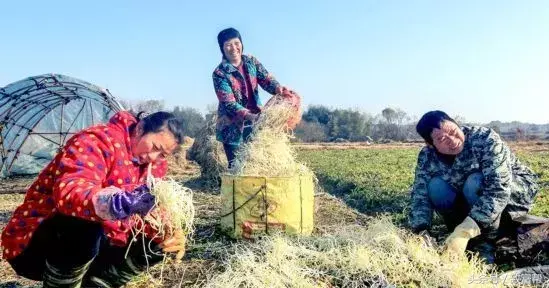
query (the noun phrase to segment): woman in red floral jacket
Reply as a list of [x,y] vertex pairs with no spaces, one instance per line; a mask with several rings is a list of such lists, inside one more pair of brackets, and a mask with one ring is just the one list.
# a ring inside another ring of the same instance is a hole
[[148,214],[156,201],[146,185],[147,167],[151,165],[153,177],[163,177],[167,169],[165,157],[173,152],[182,141],[183,136],[180,123],[172,114],[159,111],[140,120],[124,110],[114,115],[108,123],[88,128],[73,136],[28,189],[23,203],[14,212],[2,235],[3,256],[20,276],[44,282],[44,287],[119,287],[151,265],[161,261],[161,252],[178,252],[179,258],[184,254],[185,239],[181,235],[168,239],[154,239],[154,231],[149,227],[145,227],[149,233],[143,237],[154,241],[152,257],[150,251],[144,252],[143,245],[132,244],[127,258],[125,254],[130,241],[132,223],[130,216]]

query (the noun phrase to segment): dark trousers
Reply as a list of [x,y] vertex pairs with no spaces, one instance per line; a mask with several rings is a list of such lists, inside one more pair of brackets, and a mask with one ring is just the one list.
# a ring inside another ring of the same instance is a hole
[[[151,266],[162,261],[161,249],[155,245],[145,253],[142,241],[134,242],[125,258],[128,247],[119,247],[111,245],[104,234],[102,224],[64,215],[58,214],[42,222],[34,233],[29,244],[21,254],[8,261],[16,272],[23,277],[44,282],[44,287],[76,287],[80,285],[84,287],[120,287],[142,272],[146,270],[147,266]],[[146,244],[150,242],[146,239],[142,239]]]
[[[223,147],[228,161],[228,169],[232,168],[236,153],[240,146],[240,144],[231,144],[223,143]],[[243,130],[243,142],[247,142],[250,140],[252,132],[252,123],[249,121],[245,121],[245,126]]]
[[231,169],[233,165],[233,163],[235,159],[235,153],[238,149],[240,145],[229,144],[223,143],[223,147],[228,161],[228,168]]

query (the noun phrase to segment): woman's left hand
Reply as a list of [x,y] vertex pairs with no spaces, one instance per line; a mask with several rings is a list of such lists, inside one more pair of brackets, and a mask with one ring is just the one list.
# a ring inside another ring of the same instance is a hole
[[172,237],[168,239],[163,241],[159,246],[163,251],[165,253],[177,252],[176,257],[175,257],[177,262],[180,262],[185,254],[186,239],[186,235],[184,234],[182,230],[177,230]]

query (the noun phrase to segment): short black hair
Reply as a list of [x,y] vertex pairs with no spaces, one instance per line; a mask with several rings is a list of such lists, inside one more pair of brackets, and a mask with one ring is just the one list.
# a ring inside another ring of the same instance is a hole
[[141,122],[143,122],[143,135],[150,133],[156,133],[160,132],[164,129],[166,129],[174,135],[176,142],[180,145],[183,143],[184,131],[183,123],[180,119],[176,118],[174,114],[167,112],[163,111],[159,111],[151,114],[141,112],[135,117]]
[[225,59],[226,59],[226,57],[224,53],[223,46],[225,42],[232,39],[237,38],[239,39],[242,45],[242,51],[243,49],[243,45],[241,36],[239,32],[239,31],[234,28],[230,27],[223,30],[218,33],[217,40],[222,54]]
[[418,122],[416,126],[416,130],[419,135],[429,144],[433,145],[433,140],[431,136],[432,131],[436,128],[440,130],[442,122],[447,121],[451,121],[457,125],[457,122],[447,114],[445,112],[438,110],[430,111],[424,114]]

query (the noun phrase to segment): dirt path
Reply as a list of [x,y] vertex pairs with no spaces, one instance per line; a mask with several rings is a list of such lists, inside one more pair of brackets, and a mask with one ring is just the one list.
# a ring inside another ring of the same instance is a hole
[[25,193],[25,192],[28,187],[32,182],[35,178],[30,178],[26,177],[28,178],[20,178],[4,179],[0,179],[0,194],[6,194]]
[[365,142],[360,142],[338,143],[329,142],[325,143],[297,143],[293,144],[297,149],[306,150],[336,150],[359,149],[383,149],[406,148],[420,148],[425,145],[422,143],[402,143],[394,142],[396,143],[378,144],[373,144]]
[[[324,143],[296,143],[292,144],[298,149],[307,150],[335,150],[358,149],[384,149],[407,148],[420,148],[426,145],[422,142],[417,142],[405,143],[395,142],[383,144],[362,142],[354,142],[342,143],[326,142]],[[520,150],[535,151],[537,152],[542,151],[549,151],[549,141],[507,141],[508,145],[515,150],[520,147]]]

